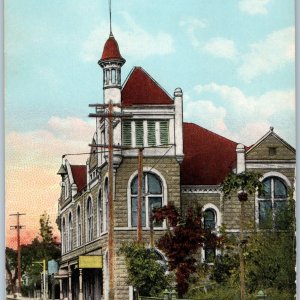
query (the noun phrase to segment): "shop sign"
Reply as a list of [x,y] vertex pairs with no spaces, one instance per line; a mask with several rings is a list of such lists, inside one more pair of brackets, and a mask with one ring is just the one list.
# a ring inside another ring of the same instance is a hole
[[103,264],[102,261],[102,256],[96,255],[92,256],[79,256],[79,267],[80,269],[87,268],[93,268],[102,269]]

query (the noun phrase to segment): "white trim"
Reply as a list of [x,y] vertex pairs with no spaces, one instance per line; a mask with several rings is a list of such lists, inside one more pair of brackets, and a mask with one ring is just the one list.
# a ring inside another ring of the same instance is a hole
[[156,145],[160,145],[161,144],[160,139],[160,123],[161,122],[157,121],[155,123],[155,131]]
[[[204,212],[209,209],[211,209],[215,211],[216,215],[216,228],[214,229],[218,230],[222,223],[222,215],[218,207],[215,205],[211,203],[209,203],[205,204],[202,208],[202,212]],[[204,221],[204,218],[203,219]]]
[[295,168],[296,163],[279,163],[281,162],[275,163],[258,163],[250,162],[252,163],[246,162],[246,168],[249,169],[261,168],[261,169],[265,168],[270,169],[290,168]]
[[[153,168],[149,167],[143,167],[143,172],[149,172],[154,174],[158,176],[162,183],[162,190],[163,188],[162,195],[163,197],[162,202],[162,206],[166,205],[167,203],[167,194],[168,196],[167,189],[167,184],[165,179],[161,173],[157,170]],[[127,195],[128,223],[128,228],[135,228],[137,227],[132,227],[131,222],[131,183],[134,177],[138,175],[138,170],[134,171],[129,178],[127,186]],[[145,229],[149,229],[149,226],[147,226],[148,214],[148,210],[146,206],[146,225]],[[162,228],[163,228],[164,230],[166,225],[164,221]],[[156,226],[155,229],[157,229]]]
[[184,185],[182,186],[181,187],[181,193],[192,194],[201,194],[214,193],[221,194],[221,189],[220,185]]
[[288,186],[291,187],[291,184],[289,180],[286,176],[281,173],[275,171],[272,171],[268,172],[264,174],[263,175],[260,179],[260,181],[262,181],[267,178],[270,177],[278,177],[285,181]]
[[136,132],[135,121],[131,121],[131,141],[132,147],[136,147]]
[[143,120],[143,139],[144,139],[143,143],[144,147],[147,147],[148,145],[148,127],[147,120]]

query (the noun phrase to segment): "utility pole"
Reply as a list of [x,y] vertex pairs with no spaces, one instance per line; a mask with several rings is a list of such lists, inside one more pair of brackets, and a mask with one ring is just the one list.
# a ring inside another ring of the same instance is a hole
[[15,230],[17,230],[17,257],[18,281],[18,293],[21,294],[21,256],[20,249],[21,251],[20,240],[20,229],[26,228],[24,227],[26,226],[20,225],[20,217],[21,215],[25,215],[27,214],[17,212],[17,213],[14,214],[10,214],[10,216],[17,216],[17,225],[10,226],[10,229]]
[[138,243],[141,243],[142,241],[142,200],[143,194],[142,196],[143,188],[143,148],[139,148],[138,151],[138,190],[137,209],[137,239]]
[[[93,147],[108,148],[108,211],[108,244],[107,248],[108,252],[108,259],[109,271],[108,269],[109,277],[109,294],[108,296],[109,300],[114,300],[114,267],[115,263],[114,252],[115,248],[114,241],[114,204],[113,193],[114,189],[113,174],[113,152],[114,148],[118,149],[122,149],[122,146],[118,145],[114,145],[113,134],[113,122],[114,118],[120,118],[124,117],[127,118],[131,117],[131,114],[114,113],[113,108],[115,106],[121,107],[119,104],[113,104],[110,99],[109,104],[91,104],[90,107],[96,107],[96,114],[89,114],[89,117],[104,118],[108,118],[108,145],[89,145]],[[101,113],[97,113],[97,107],[107,108],[107,112]]]
[[114,214],[113,191],[113,108],[112,103],[110,100],[108,110],[108,153],[108,174],[109,192],[108,196],[109,218],[108,244],[108,250],[109,272],[109,300],[114,300],[114,242]]

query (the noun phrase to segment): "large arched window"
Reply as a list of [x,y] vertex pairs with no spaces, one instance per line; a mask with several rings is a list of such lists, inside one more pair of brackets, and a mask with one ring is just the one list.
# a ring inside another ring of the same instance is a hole
[[[149,227],[150,223],[149,222],[151,212],[152,214],[153,209],[157,208],[162,207],[163,203],[163,188],[161,180],[156,174],[148,172],[144,172],[143,177],[143,192],[142,215],[142,223],[143,227]],[[136,228],[137,224],[137,207],[138,185],[138,176],[135,176],[131,182],[130,188],[131,214],[131,226]],[[162,223],[158,224],[154,224],[155,227],[162,227]]]
[[77,246],[80,246],[81,245],[82,237],[82,233],[81,216],[81,209],[79,205],[78,204],[77,211]]
[[62,246],[63,252],[64,254],[67,250],[67,239],[66,224],[65,218],[63,216],[62,225]]
[[286,184],[281,178],[273,176],[275,177],[268,177],[263,180],[263,193],[258,196],[258,211],[259,227],[263,228],[281,227],[280,220],[279,220],[281,213],[285,208],[287,204],[288,192]]
[[70,211],[68,221],[68,249],[69,251],[72,250],[73,242],[73,225],[72,214]]
[[87,242],[92,241],[93,237],[93,212],[92,199],[90,198],[88,198],[87,205],[87,209],[86,214],[87,218],[86,223],[87,221]]

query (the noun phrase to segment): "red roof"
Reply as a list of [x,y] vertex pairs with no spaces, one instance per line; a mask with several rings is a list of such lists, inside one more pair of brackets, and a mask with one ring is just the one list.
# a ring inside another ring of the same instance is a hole
[[140,67],[134,67],[127,79],[124,85],[121,93],[122,101],[122,105],[150,105],[173,104],[173,100],[167,93],[145,70]]
[[86,167],[85,165],[71,165],[71,170],[74,181],[77,186],[78,190],[78,192],[82,190],[86,185],[87,184],[86,179],[87,178]]
[[104,46],[103,52],[101,58],[101,60],[105,60],[116,59],[123,60],[125,59],[121,56],[118,44],[113,35],[111,34],[107,40]]
[[236,149],[237,143],[234,142],[221,136],[192,123],[183,123],[183,135],[184,159],[181,165],[181,185],[214,185],[222,183],[224,179],[236,164]]

